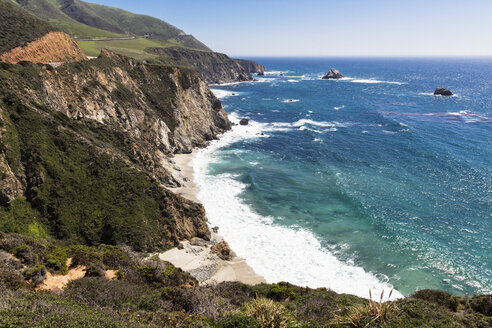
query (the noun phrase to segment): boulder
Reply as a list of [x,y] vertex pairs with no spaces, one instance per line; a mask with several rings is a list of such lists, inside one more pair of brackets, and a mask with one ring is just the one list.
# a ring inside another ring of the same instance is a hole
[[454,94],[451,91],[445,88],[439,87],[441,88],[436,88],[434,92],[434,95],[448,96],[452,96]]
[[221,259],[226,261],[230,261],[234,257],[234,253],[233,252],[230,248],[227,242],[223,241],[219,243],[218,243],[212,247],[211,251],[215,254]]
[[343,77],[344,77],[339,71],[333,68],[331,68],[331,69],[326,75],[321,78],[324,79],[339,79]]
[[245,118],[244,118],[240,120],[239,124],[245,126],[249,124],[249,120]]
[[265,75],[264,72],[259,72],[258,71],[257,76],[264,76]]
[[192,237],[190,241],[190,245],[197,246],[205,247],[210,243],[201,238],[196,237]]

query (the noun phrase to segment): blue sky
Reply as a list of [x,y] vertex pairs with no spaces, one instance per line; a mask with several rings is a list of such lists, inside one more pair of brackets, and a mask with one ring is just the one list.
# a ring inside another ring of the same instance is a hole
[[412,0],[408,1],[366,0],[282,0],[206,0],[87,0],[92,2],[121,8],[132,12],[150,15],[161,19],[193,35],[214,50],[236,56],[492,56],[492,0]]

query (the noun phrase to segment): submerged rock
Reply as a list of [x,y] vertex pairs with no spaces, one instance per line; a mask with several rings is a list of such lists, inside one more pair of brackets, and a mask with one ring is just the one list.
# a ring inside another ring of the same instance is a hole
[[245,126],[249,124],[249,120],[245,118],[244,118],[240,120],[239,124]]
[[436,88],[435,92],[434,90],[434,95],[448,96],[452,96],[454,94],[448,89],[444,88],[440,87],[442,88]]
[[331,69],[326,75],[321,78],[323,79],[339,79],[344,77],[339,71],[333,68],[331,68]]

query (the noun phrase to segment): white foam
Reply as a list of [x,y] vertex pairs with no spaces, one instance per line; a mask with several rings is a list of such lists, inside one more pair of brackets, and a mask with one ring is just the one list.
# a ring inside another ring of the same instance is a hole
[[404,82],[386,81],[373,79],[357,79],[353,78],[355,79],[350,79],[350,82],[357,83],[376,84],[381,84],[379,83],[387,84],[391,84],[400,85],[407,84]]
[[281,101],[283,102],[281,103],[293,103],[300,102],[300,100],[298,99],[286,99]]
[[288,79],[287,82],[296,83],[301,82],[298,80],[292,79]]
[[284,74],[284,75],[291,72],[292,71],[279,71],[274,70],[270,71],[265,71],[264,74],[267,75],[279,75]]
[[[241,140],[258,137],[258,129],[266,125],[250,121],[252,126],[235,126],[218,140],[212,141],[209,147],[199,151],[193,162],[196,183],[201,187],[197,198],[204,204],[211,226],[220,226],[220,232],[239,256],[244,257],[257,273],[261,275],[269,282],[287,281],[294,284],[313,288],[326,287],[340,293],[348,293],[367,298],[369,289],[377,296],[385,289],[387,294],[392,287],[389,283],[379,280],[376,275],[366,271],[362,268],[339,261],[333,254],[321,246],[320,242],[312,232],[295,226],[286,227],[275,224],[273,218],[259,215],[241,200],[240,195],[247,188],[247,184],[237,181],[231,174],[207,175],[208,165],[218,160],[215,153],[218,149]],[[399,292],[394,291],[392,298],[403,297]],[[231,115],[234,121],[238,118]]]
[[218,99],[222,99],[233,96],[237,96],[240,94],[237,92],[235,92],[227,90],[221,89],[216,89],[212,88],[210,89]]
[[333,108],[336,110],[343,109],[345,107],[343,104],[342,106],[336,107]]
[[309,119],[301,119],[291,124],[293,125],[291,126],[297,127],[306,125],[310,125],[324,127],[346,127],[350,125],[349,123],[342,123],[334,121],[330,122],[320,121],[316,121]]

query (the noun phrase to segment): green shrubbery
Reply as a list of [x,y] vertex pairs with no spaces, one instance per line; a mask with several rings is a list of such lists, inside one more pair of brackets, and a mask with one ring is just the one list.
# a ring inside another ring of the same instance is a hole
[[[10,118],[6,123],[8,133],[12,139],[4,150],[9,164],[14,171],[23,166],[27,179],[32,182],[27,185],[26,199],[20,198],[7,204],[0,204],[0,231],[15,232],[36,237],[54,237],[88,245],[125,243],[140,251],[168,247],[176,242],[174,234],[175,224],[171,212],[163,205],[173,206],[173,202],[177,202],[176,197],[163,190],[155,180],[149,179],[147,175],[108,155],[101,152],[78,135],[80,132],[87,138],[100,138],[107,142],[115,142],[115,148],[122,142],[121,136],[111,136],[117,133],[101,125],[95,127],[78,123],[59,113],[52,113],[42,105],[34,104],[38,108],[39,113],[27,107],[16,95],[11,93],[0,77],[0,101],[8,111]],[[25,72],[37,71],[41,69],[28,67]],[[29,83],[33,83],[39,79],[33,75]]]
[[56,30],[52,25],[29,14],[23,10],[6,1],[0,1],[0,54],[8,51],[16,47],[25,45],[29,42],[33,41],[41,37],[47,33]]

